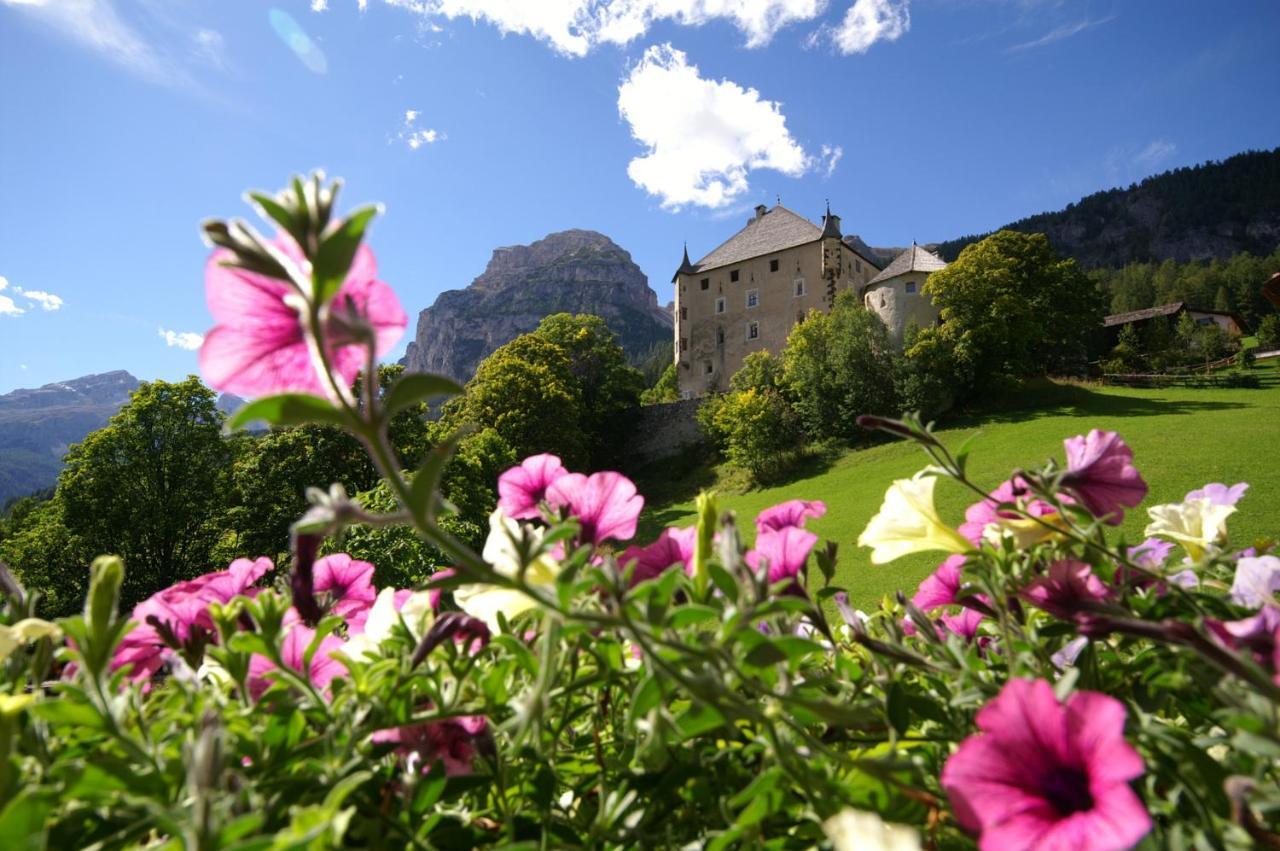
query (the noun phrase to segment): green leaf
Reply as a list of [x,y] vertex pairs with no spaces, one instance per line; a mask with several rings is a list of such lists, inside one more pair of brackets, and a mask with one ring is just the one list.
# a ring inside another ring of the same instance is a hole
[[40,701],[30,706],[28,712],[46,721],[55,726],[82,727],[94,729],[106,729],[106,724],[102,715],[90,704],[76,701],[67,694],[52,700]]
[[433,522],[439,507],[439,487],[445,469],[452,456],[464,432],[458,431],[443,442],[427,452],[422,464],[413,479],[410,489],[410,504],[406,506],[413,516],[426,518],[428,522]]
[[737,600],[739,593],[738,584],[732,575],[717,563],[710,563],[707,568],[711,580],[715,587],[730,600]]
[[41,795],[39,791],[27,788],[13,798],[0,814],[0,837],[3,837],[4,847],[16,851],[20,849],[44,849],[46,845],[46,820],[52,808],[49,800]]
[[725,723],[724,717],[716,710],[708,705],[696,704],[689,709],[676,719],[676,728],[684,739],[690,739],[719,728]]
[[641,719],[662,700],[663,690],[660,682],[654,676],[648,676],[636,690],[632,702],[631,713],[632,719]]
[[429,374],[411,373],[402,376],[389,390],[384,399],[385,416],[390,417],[430,397],[459,395],[462,391],[462,387],[447,377]]
[[961,473],[965,473],[967,459],[977,439],[982,435],[983,431],[976,431],[965,439],[954,454],[957,465]]
[[765,667],[787,661],[787,654],[777,647],[774,642],[766,640],[759,643],[747,653],[744,660],[747,664],[757,667]]
[[721,613],[713,607],[697,604],[686,604],[674,610],[668,620],[668,625],[675,630],[697,623],[709,621],[718,621]]
[[264,421],[273,426],[292,426],[313,423],[319,423],[346,427],[349,423],[348,415],[324,399],[309,394],[289,393],[260,398],[241,407],[227,422],[227,429],[235,430],[257,421]]
[[354,212],[323,238],[313,262],[313,296],[318,304],[325,304],[334,296],[345,280],[368,225],[378,211],[377,206],[366,206]]
[[277,200],[266,194],[257,192],[250,192],[249,197],[260,209],[262,214],[276,223],[290,235],[299,246],[304,245],[305,233],[305,226],[293,213]]

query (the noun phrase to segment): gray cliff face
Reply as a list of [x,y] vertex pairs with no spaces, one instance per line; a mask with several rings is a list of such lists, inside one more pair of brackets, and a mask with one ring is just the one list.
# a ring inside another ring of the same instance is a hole
[[531,244],[496,249],[484,272],[465,289],[443,292],[432,306],[420,312],[414,340],[408,346],[404,362],[408,370],[444,374],[461,381],[469,380],[482,358],[519,335],[534,330],[545,316],[562,312],[596,314],[604,319],[634,363],[642,360],[658,345],[671,342],[671,312],[660,307],[644,275],[627,252],[601,233],[585,230],[570,230],[552,234]]

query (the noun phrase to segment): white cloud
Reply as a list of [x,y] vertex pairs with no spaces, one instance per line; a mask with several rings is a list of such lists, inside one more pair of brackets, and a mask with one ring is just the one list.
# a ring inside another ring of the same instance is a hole
[[629,162],[628,174],[636,185],[661,199],[662,207],[673,209],[692,204],[714,209],[727,206],[748,190],[748,173],[758,169],[773,169],[791,176],[801,176],[815,164],[789,132],[778,103],[762,99],[759,92],[727,80],[718,81],[702,78],[697,67],[689,64],[684,53],[666,44],[649,47],[619,87],[618,109],[634,137],[647,151]]
[[835,46],[844,54],[864,53],[878,41],[895,41],[910,29],[909,0],[855,0],[840,24],[831,33]]
[[310,5],[311,11],[319,13],[327,10],[328,6],[327,0],[312,0]]
[[1173,155],[1176,151],[1176,144],[1165,139],[1157,139],[1152,142],[1134,156],[1135,163],[1141,166],[1148,167],[1156,166]]
[[823,144],[818,158],[824,178],[829,178],[833,173],[844,152],[841,146],[831,146]]
[[446,138],[444,134],[435,129],[418,127],[416,123],[421,113],[417,110],[410,109],[405,111],[403,124],[401,128],[391,140],[402,142],[412,150],[417,150],[425,145],[433,144]]
[[[1,294],[0,295],[0,316],[17,316],[25,313],[25,309],[18,306],[11,297]],[[0,293],[1,293],[9,287],[8,280],[4,276],[0,276]]]
[[1013,53],[1042,47],[1073,36],[1090,29],[1107,23],[1115,19],[1114,15],[1099,19],[1091,19],[1087,18],[1078,22],[1059,26],[1040,37],[1034,40],[1013,45],[1006,49],[1005,53]]
[[44,291],[34,290],[24,290],[19,287],[15,287],[15,292],[20,294],[25,298],[37,303],[45,311],[56,311],[62,307],[64,302],[62,298],[58,296]]
[[[384,0],[388,5],[405,9],[427,17],[484,21],[506,33],[532,36],[548,43],[561,53],[571,56],[583,56],[601,42],[624,45],[644,35],[655,22],[666,20],[689,26],[700,26],[715,20],[726,20],[744,34],[748,48],[766,45],[779,30],[793,23],[812,20],[825,10],[828,0]],[[359,0],[360,9],[365,9],[368,0]]]
[[165,342],[168,347],[190,350],[199,349],[203,342],[204,338],[201,334],[193,332],[181,332],[159,328],[159,335]]
[[210,29],[198,29],[192,38],[193,42],[193,54],[198,60],[221,70],[228,70],[228,65],[225,48],[225,40],[220,32]]

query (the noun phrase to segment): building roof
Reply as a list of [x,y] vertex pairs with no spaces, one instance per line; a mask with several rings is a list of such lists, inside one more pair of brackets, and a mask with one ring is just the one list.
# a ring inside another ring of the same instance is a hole
[[1142,321],[1164,316],[1169,316],[1179,313],[1184,307],[1184,302],[1177,302],[1146,309],[1107,316],[1104,319],[1104,327],[1110,327]]
[[747,225],[696,263],[693,271],[701,272],[816,241],[822,237],[822,230],[805,218],[779,204],[750,220]]
[[689,274],[696,271],[690,262],[686,243],[684,247],[683,259],[681,265],[674,274],[672,280],[673,284],[681,274]]
[[829,238],[842,239],[842,236],[839,225],[839,217],[831,214],[829,203],[827,203],[826,210],[823,220],[822,238]]
[[1280,272],[1276,272],[1262,287],[1262,294],[1280,309]]
[[911,247],[905,250],[867,284],[868,287],[910,272],[931,272],[941,270],[948,264],[937,255],[913,243]]

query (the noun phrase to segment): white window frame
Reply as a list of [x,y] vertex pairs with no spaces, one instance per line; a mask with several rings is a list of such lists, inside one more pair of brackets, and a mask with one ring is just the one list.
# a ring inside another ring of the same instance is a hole
[[726,310],[726,301],[724,297],[720,296],[715,299],[715,314],[723,314]]
[[802,276],[793,280],[793,297],[802,297],[807,294],[806,285],[806,281]]
[[747,341],[749,342],[754,341],[759,339],[759,321],[751,321],[747,323]]
[[918,286],[916,282],[912,281],[906,281],[904,284],[904,293],[907,295],[916,295],[918,292]]
[[757,288],[746,290],[745,300],[746,302],[746,309],[756,309],[759,305],[759,296],[760,290]]

